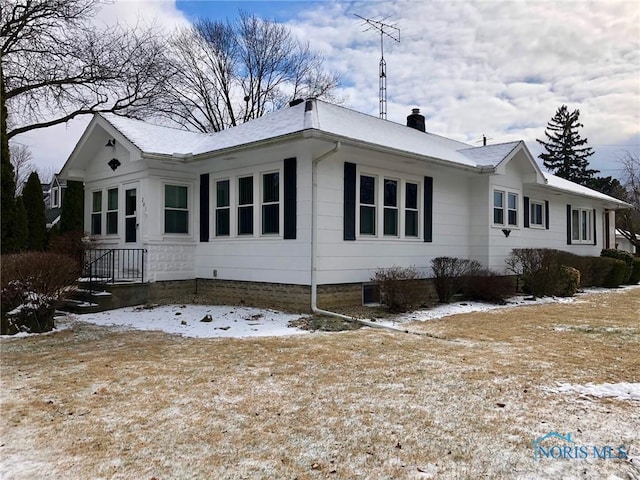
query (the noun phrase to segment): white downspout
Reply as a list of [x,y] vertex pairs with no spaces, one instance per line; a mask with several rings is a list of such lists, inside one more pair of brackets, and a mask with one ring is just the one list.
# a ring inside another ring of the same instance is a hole
[[[317,235],[317,216],[318,212],[317,201],[318,194],[317,193],[317,166],[322,161],[338,152],[341,147],[341,142],[337,141],[332,149],[320,155],[312,161],[312,204],[311,227],[311,308],[313,313],[322,313],[329,314],[329,312],[322,312],[317,307]],[[331,314],[335,316],[340,314]]]
[[408,333],[407,331],[396,328],[375,323],[367,320],[356,318],[333,312],[317,308],[317,232],[317,215],[318,211],[317,204],[317,167],[319,163],[338,152],[341,147],[341,142],[336,141],[334,148],[322,154],[312,161],[312,193],[311,240],[311,309],[313,313],[339,318],[349,321],[360,323],[366,326]]

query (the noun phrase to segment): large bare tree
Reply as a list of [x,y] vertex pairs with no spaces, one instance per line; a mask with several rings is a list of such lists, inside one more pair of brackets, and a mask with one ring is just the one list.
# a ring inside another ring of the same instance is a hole
[[32,163],[32,154],[27,146],[14,143],[10,145],[10,160],[13,167],[13,171],[16,194],[19,195],[30,174],[34,169]]
[[101,7],[102,0],[3,0],[0,6],[0,75],[3,81],[2,101],[6,104],[8,112],[7,131],[1,133],[9,139],[22,133],[63,123],[79,115],[97,112],[113,112],[137,116],[144,114],[157,99],[161,87],[171,74],[163,59],[163,48],[158,31],[152,27],[130,29],[117,26],[98,28],[91,21]]
[[637,155],[627,151],[620,160],[623,170],[622,184],[625,190],[623,200],[631,204],[633,208],[617,212],[616,217],[616,223],[623,236],[636,246],[637,251],[640,252],[640,159]]
[[298,41],[285,25],[265,20],[241,11],[236,22],[200,19],[191,26],[178,31],[170,41],[168,54],[171,68],[176,74],[167,85],[164,105],[160,110],[160,114],[183,127],[204,132],[215,132],[261,116],[268,112],[280,108],[292,99],[313,96],[335,100],[334,93],[338,83],[338,76],[323,69],[323,59],[319,54],[312,52],[308,44]]

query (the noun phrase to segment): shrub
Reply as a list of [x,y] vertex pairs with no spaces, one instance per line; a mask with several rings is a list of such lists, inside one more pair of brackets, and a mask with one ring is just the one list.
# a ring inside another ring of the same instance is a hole
[[596,286],[597,278],[599,275],[595,263],[593,259],[598,257],[581,256],[563,251],[558,251],[558,262],[562,265],[568,266],[577,269],[580,273],[580,287]]
[[601,259],[600,263],[604,266],[603,271],[606,272],[603,276],[602,283],[600,286],[610,288],[618,287],[623,283],[627,273],[627,266],[624,261],[606,257],[600,257]]
[[578,269],[565,265],[561,265],[559,271],[558,280],[555,289],[555,295],[563,297],[570,297],[576,294],[580,285],[580,272]]
[[507,298],[514,294],[514,283],[512,277],[501,275],[489,269],[482,269],[466,279],[463,286],[463,293],[465,297],[471,300],[483,301],[495,303],[504,303]]
[[75,230],[77,231],[70,231],[53,236],[50,241],[49,250],[51,252],[67,256],[76,261],[80,267],[83,265],[84,259],[84,252],[88,249],[96,246],[96,240],[92,237],[86,237],[82,231]]
[[639,283],[640,281],[640,257],[635,257],[633,258],[634,262],[633,269],[631,277],[629,280],[629,284],[630,284],[634,285]]
[[607,257],[616,259],[621,260],[625,263],[626,267],[625,276],[622,282],[624,284],[628,284],[632,275],[634,266],[634,257],[628,252],[622,250],[610,249],[604,249],[600,252],[602,257]]
[[454,295],[463,289],[465,283],[468,277],[475,275],[482,269],[481,264],[474,260],[463,259],[450,257],[436,257],[431,262],[431,266],[434,276],[434,287],[441,303],[449,303]]
[[550,295],[555,295],[556,287],[560,276],[559,251],[551,249],[513,249],[506,262],[510,270],[522,277],[523,283],[523,290],[535,297]]
[[395,266],[390,268],[382,268],[375,271],[371,279],[379,284],[381,302],[392,312],[396,313],[410,311],[420,304],[424,292],[420,281],[420,275],[415,267],[401,267]]
[[1,334],[14,334],[18,332],[38,333],[50,330],[54,328],[53,316],[56,308],[80,274],[79,265],[65,256],[52,253],[31,252],[26,253],[3,256],[1,268]]

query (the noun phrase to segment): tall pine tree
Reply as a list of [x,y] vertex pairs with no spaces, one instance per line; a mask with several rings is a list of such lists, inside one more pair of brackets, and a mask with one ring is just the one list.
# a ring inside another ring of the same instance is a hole
[[15,191],[14,170],[10,160],[10,153],[8,139],[6,134],[7,115],[5,87],[2,74],[1,76],[2,65],[0,65],[0,131],[3,133],[0,136],[0,168],[1,182],[0,191],[1,199],[0,206],[1,210],[0,215],[1,227],[0,225],[1,244],[0,242],[1,253],[13,253],[21,250],[21,246],[13,234],[14,232],[13,227],[16,217],[16,208]]
[[47,236],[45,209],[42,186],[38,174],[32,171],[23,189],[23,193],[22,197],[27,216],[28,232],[29,236],[28,241],[28,249],[31,251],[42,251],[45,249]]
[[538,156],[543,160],[544,166],[552,173],[558,176],[585,186],[599,171],[588,168],[589,164],[588,158],[594,153],[592,148],[585,146],[588,139],[582,139],[578,131],[584,125],[579,122],[579,109],[569,112],[567,105],[562,105],[548,123],[545,131],[546,141],[538,139],[537,140],[546,150]]
[[82,182],[74,181],[68,181],[66,190],[62,200],[62,209],[59,230],[61,234],[68,232],[83,232],[84,228],[84,188]]

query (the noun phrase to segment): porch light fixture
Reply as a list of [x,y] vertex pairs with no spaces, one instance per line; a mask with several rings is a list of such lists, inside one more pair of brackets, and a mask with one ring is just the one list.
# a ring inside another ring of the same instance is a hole
[[505,237],[509,237],[509,236],[511,232],[511,230],[509,229],[502,229],[502,231],[505,236]]
[[121,163],[117,158],[113,158],[108,162],[108,166],[114,171],[121,165]]
[[115,139],[108,139],[107,143],[106,143],[105,147],[115,147]]

